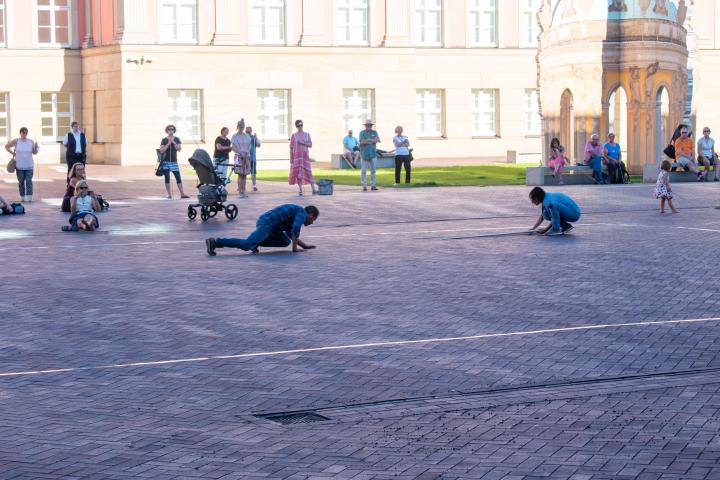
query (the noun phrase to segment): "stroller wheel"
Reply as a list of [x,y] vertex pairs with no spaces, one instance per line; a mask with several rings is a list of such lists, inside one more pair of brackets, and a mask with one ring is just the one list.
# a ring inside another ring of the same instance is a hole
[[203,222],[207,221],[209,217],[208,210],[205,208],[207,207],[202,207],[201,210],[200,217]]
[[188,206],[188,212],[187,212],[189,220],[194,220],[197,216],[197,212],[192,206]]
[[228,220],[232,220],[236,218],[238,214],[238,209],[236,205],[234,204],[229,204],[225,206],[225,214]]
[[217,215],[218,211],[218,210],[217,206],[213,205],[213,206],[208,207],[208,216],[211,218],[215,217]]

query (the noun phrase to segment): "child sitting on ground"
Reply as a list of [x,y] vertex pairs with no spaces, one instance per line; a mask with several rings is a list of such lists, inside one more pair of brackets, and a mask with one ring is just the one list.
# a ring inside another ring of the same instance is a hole
[[94,192],[90,191],[86,180],[79,180],[76,185],[75,191],[75,195],[71,200],[71,214],[68,226],[63,226],[62,231],[76,231],[80,230],[89,231],[93,231],[99,227],[99,222],[94,212],[100,210],[101,208],[95,196]]
[[560,185],[564,184],[562,174],[566,160],[564,154],[565,149],[560,143],[559,138],[552,138],[550,146],[550,159],[548,162],[548,167],[554,170],[553,174],[557,181]]
[[658,177],[654,194],[655,198],[660,199],[660,213],[665,213],[665,202],[667,202],[673,213],[678,213],[672,202],[673,197],[669,179],[669,173],[672,167],[672,165],[669,160],[664,160],[661,164],[661,169]]

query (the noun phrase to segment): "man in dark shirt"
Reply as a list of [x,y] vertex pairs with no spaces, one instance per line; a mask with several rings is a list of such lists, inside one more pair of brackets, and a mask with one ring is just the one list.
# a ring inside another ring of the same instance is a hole
[[209,255],[214,256],[216,248],[236,248],[257,253],[259,246],[270,247],[286,247],[292,243],[292,252],[298,252],[298,246],[304,249],[312,249],[316,246],[306,244],[299,239],[301,227],[312,225],[319,215],[319,210],[314,206],[303,207],[298,205],[286,204],[277,207],[261,215],[256,222],[256,230],[246,239],[224,238],[206,238],[206,248]]

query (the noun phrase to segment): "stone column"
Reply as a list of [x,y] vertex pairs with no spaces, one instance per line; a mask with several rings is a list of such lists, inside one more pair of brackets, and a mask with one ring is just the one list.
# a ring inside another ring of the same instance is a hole
[[91,0],[84,0],[84,23],[85,33],[81,43],[82,48],[89,48],[95,46],[94,41],[93,34],[92,9]]

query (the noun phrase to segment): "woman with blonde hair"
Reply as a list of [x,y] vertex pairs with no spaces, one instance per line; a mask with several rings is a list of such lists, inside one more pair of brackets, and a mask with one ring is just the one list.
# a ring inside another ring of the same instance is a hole
[[99,227],[99,222],[95,213],[101,209],[100,205],[95,196],[94,192],[90,191],[86,180],[79,180],[76,184],[75,191],[75,195],[71,200],[71,215],[69,221],[69,225],[63,226],[62,231],[76,231],[80,230],[89,231],[93,231]]

